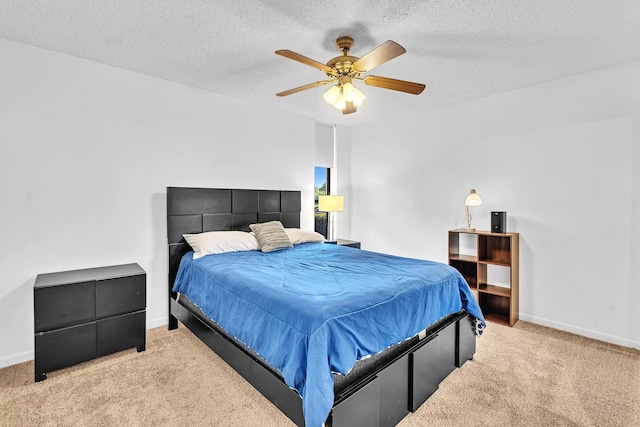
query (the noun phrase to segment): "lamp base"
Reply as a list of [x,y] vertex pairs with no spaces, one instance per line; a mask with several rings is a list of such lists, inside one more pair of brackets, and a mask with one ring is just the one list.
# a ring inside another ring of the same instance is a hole
[[461,231],[471,232],[476,231],[476,228],[460,228]]

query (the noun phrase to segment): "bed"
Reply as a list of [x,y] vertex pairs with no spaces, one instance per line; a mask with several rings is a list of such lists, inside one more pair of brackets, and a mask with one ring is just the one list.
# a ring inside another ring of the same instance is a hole
[[[320,243],[303,243],[286,250],[270,252],[249,251],[220,254],[193,260],[191,249],[181,235],[212,231],[234,230],[249,231],[250,224],[280,221],[286,228],[298,228],[300,224],[300,191],[281,191],[187,188],[169,187],[167,191],[167,217],[169,248],[169,329],[176,328],[178,319],[298,425],[394,425],[424,402],[451,371],[473,357],[477,324],[484,321],[465,281],[451,267]],[[440,295],[415,305],[427,286]],[[402,287],[381,283],[373,278],[389,276],[402,282]],[[428,271],[429,277],[416,282],[411,276],[416,267]],[[412,306],[438,305],[435,310],[415,310]],[[367,266],[377,265],[375,275],[363,269]],[[387,263],[398,271],[391,275],[385,268]],[[293,295],[293,303],[286,303],[288,295]],[[227,277],[232,282],[224,284],[221,277]],[[298,316],[308,316],[303,323]],[[273,310],[265,315],[265,307]],[[369,287],[378,286],[373,293]]]

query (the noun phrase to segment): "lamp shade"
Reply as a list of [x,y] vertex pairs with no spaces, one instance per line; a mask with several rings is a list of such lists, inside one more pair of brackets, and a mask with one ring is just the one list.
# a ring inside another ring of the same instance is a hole
[[324,212],[342,212],[344,209],[344,197],[337,195],[328,195],[324,196],[319,196],[318,210]]
[[327,103],[333,105],[336,103],[337,99],[340,94],[340,88],[337,86],[332,86],[331,88],[324,93],[323,97]]
[[482,204],[482,200],[480,196],[476,193],[475,189],[470,189],[470,193],[467,197],[465,202],[466,206],[478,206]]

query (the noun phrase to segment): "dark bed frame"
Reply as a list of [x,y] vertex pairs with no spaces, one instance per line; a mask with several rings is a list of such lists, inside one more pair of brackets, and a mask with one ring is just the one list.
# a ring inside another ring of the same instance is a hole
[[[185,298],[177,296],[172,290],[182,256],[192,250],[181,235],[209,231],[234,230],[249,231],[249,224],[274,220],[280,220],[285,227],[300,228],[301,195],[300,191],[285,191],[167,187],[167,226],[169,250],[169,329],[176,329],[180,321],[276,406],[298,426],[305,426],[301,399],[296,391],[289,388],[278,373],[252,351],[230,337],[216,324]],[[345,377],[340,377],[340,387],[336,392],[333,409],[325,423],[325,427],[356,426],[394,426],[410,412],[415,411],[437,389],[440,382],[456,368],[472,358],[475,352],[475,320],[464,311],[448,316],[426,329],[424,334],[387,351],[372,363],[364,364],[362,369],[354,369]]]

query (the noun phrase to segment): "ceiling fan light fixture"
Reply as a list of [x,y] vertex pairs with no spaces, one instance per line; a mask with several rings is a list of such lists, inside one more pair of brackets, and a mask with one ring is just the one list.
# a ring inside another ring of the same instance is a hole
[[361,106],[366,97],[360,90],[355,87],[353,87],[353,92],[354,94],[353,99],[353,103],[356,107]]
[[349,82],[345,83],[338,83],[325,92],[323,96],[324,100],[339,110],[344,110],[347,106],[348,103],[352,103],[356,107],[361,106],[366,97],[362,92]]
[[348,82],[343,85],[343,92],[347,101],[349,102],[353,102],[354,101],[356,96],[356,91],[355,93],[356,88],[350,83]]
[[335,103],[333,104],[335,108],[339,109],[340,110],[345,110],[347,101],[345,95],[341,92],[338,96],[338,97]]
[[326,102],[334,106],[340,94],[340,87],[336,85],[334,86],[333,86],[328,90],[324,93],[323,97]]

